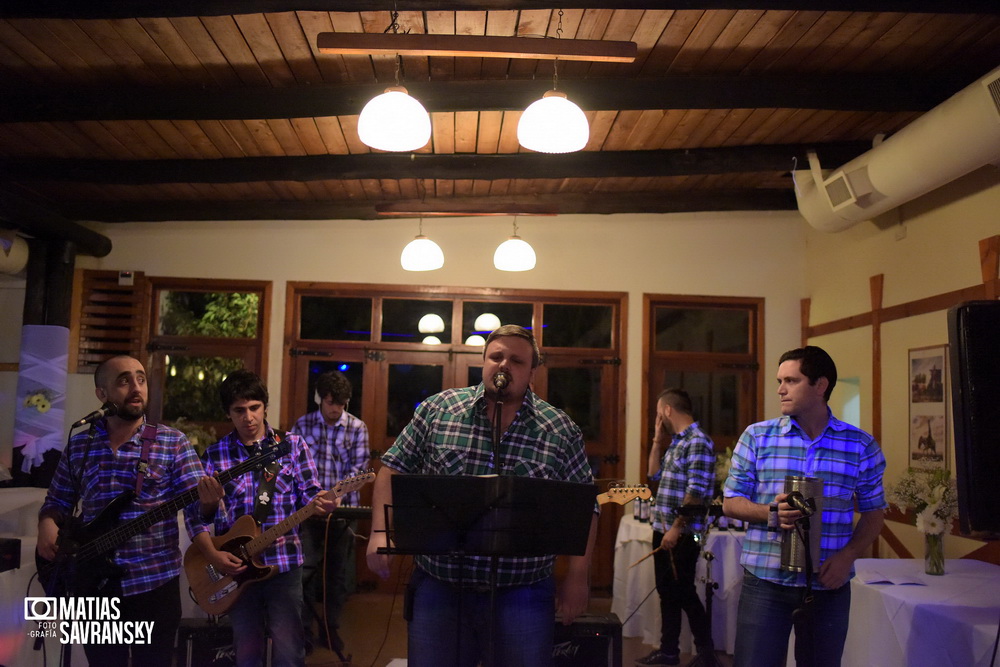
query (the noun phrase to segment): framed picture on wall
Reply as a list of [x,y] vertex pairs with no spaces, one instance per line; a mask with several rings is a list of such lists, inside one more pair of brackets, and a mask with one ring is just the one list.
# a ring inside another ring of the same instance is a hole
[[949,442],[948,423],[948,373],[947,369],[948,345],[909,349],[909,465],[918,468],[947,468],[947,454]]

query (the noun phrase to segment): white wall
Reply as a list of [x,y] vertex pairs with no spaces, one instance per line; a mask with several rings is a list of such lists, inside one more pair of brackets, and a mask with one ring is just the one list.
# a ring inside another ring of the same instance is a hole
[[[807,290],[811,298],[811,324],[821,323],[871,311],[869,276],[884,274],[884,308],[982,283],[978,241],[1000,233],[1000,169],[987,167],[901,207],[896,224],[865,222],[839,234],[828,234],[810,229],[807,235]],[[895,481],[908,465],[908,349],[948,343],[946,310],[884,323],[881,328],[882,350],[882,446],[888,461],[886,481]],[[862,427],[872,428],[871,392],[872,364],[871,327],[864,328],[817,338],[810,342],[827,348],[837,363],[839,375],[861,378]],[[946,556],[958,556],[981,544],[950,536],[946,541]],[[916,531],[900,526],[896,532],[916,555],[923,552]],[[948,455],[949,466],[954,467],[954,444],[950,441]]]
[[[274,419],[279,419],[281,362],[286,281],[315,281],[626,292],[629,296],[627,351],[626,474],[630,480],[639,480],[640,424],[639,403],[642,386],[642,297],[644,293],[765,297],[766,366],[772,367],[781,352],[799,343],[799,300],[805,296],[805,224],[795,212],[652,215],[522,217],[517,220],[519,235],[534,246],[539,260],[535,271],[514,274],[497,271],[492,265],[492,252],[512,231],[511,218],[425,219],[422,230],[445,251],[445,268],[429,273],[409,273],[399,266],[399,253],[417,232],[417,220],[353,221],[301,221],[96,224],[92,227],[111,238],[114,250],[105,258],[79,257],[80,268],[143,270],[149,276],[258,279],[273,281],[274,306],[271,322],[268,381]],[[81,395],[66,407],[71,416],[77,399],[87,413],[93,404],[92,386],[71,379],[70,386]],[[11,429],[6,426],[0,434],[0,452],[10,450]],[[773,415],[778,407],[770,390],[766,398],[766,412]]]

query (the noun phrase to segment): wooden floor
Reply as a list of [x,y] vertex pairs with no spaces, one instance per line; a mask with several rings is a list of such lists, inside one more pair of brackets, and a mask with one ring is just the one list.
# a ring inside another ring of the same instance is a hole
[[[385,667],[394,659],[406,657],[406,624],[402,617],[402,592],[395,598],[390,594],[373,592],[353,594],[348,600],[341,621],[341,633],[350,662],[342,664],[335,654],[322,648],[317,648],[306,658],[307,665],[318,667],[337,667],[348,663],[351,667]],[[654,647],[643,644],[640,638],[623,638],[622,667],[632,667],[635,660],[648,654]],[[592,598],[590,611],[594,613],[605,613],[610,610],[611,598]],[[732,657],[719,650],[716,655],[720,667],[731,667]],[[681,665],[687,665],[695,656],[682,654]]]

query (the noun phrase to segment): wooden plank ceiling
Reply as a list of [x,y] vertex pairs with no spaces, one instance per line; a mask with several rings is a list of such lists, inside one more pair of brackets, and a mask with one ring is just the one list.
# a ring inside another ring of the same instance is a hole
[[825,166],[836,166],[865,151],[876,135],[892,133],[1000,64],[1000,2],[619,2],[614,9],[584,1],[562,11],[523,1],[396,2],[400,30],[412,33],[546,37],[570,38],[635,41],[639,56],[631,64],[560,62],[558,86],[584,109],[590,122],[590,141],[582,153],[557,156],[528,152],[517,145],[516,126],[522,110],[552,85],[552,61],[409,56],[402,58],[402,83],[432,112],[432,141],[411,156],[373,152],[357,139],[357,116],[365,102],[395,80],[393,56],[318,54],[315,36],[322,31],[380,33],[390,27],[392,2],[295,0],[191,2],[171,0],[8,0],[0,10],[0,219],[40,236],[80,220],[113,221],[376,218],[379,204],[477,209],[533,204],[568,213],[593,213],[795,208],[790,169],[815,147]]

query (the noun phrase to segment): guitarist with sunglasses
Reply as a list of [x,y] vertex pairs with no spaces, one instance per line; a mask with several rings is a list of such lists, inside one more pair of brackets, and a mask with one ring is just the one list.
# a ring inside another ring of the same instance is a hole
[[[328,498],[319,483],[315,463],[304,440],[298,435],[275,432],[266,420],[268,390],[260,377],[247,369],[230,373],[220,386],[221,405],[235,429],[205,451],[204,466],[208,474],[229,468],[252,456],[261,442],[283,440],[290,445],[291,451],[260,472],[239,477],[224,485],[225,496],[214,516],[215,535],[221,536],[230,531],[237,518],[251,515],[262,529],[268,529],[285,520],[310,503],[315,503],[320,513],[327,514],[339,504],[339,498]],[[259,559],[265,567],[274,567],[278,574],[243,585],[229,612],[233,628],[237,666],[242,667],[263,666],[267,637],[272,638],[272,667],[302,666],[305,658],[302,581],[303,554],[298,531],[296,527],[284,533],[263,551]],[[231,551],[217,549],[206,525],[192,540],[209,564],[222,575],[242,574],[248,566]]]
[[[175,637],[181,614],[179,575],[181,562],[177,516],[169,515],[122,544],[106,558],[73,567],[70,546],[60,553],[61,545],[73,539],[68,526],[61,536],[59,525],[67,522],[79,502],[82,522],[109,530],[197,487],[202,509],[209,509],[217,504],[223,490],[216,480],[205,478],[201,463],[184,433],[160,424],[147,424],[145,418],[148,396],[146,373],[140,361],[128,356],[115,356],[101,363],[94,372],[95,392],[99,401],[114,408],[71,439],[61,457],[39,515],[38,548],[41,570],[59,555],[55,568],[75,576],[54,575],[46,585],[49,595],[59,590],[73,597],[96,596],[119,598],[120,618],[110,620],[153,622],[151,644],[88,644],[84,647],[89,663],[103,667],[127,667],[131,653],[132,665],[170,667]],[[188,530],[200,522],[198,502],[185,509]],[[128,502],[130,492],[136,492],[135,498]]]

